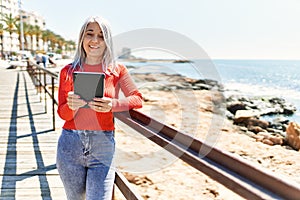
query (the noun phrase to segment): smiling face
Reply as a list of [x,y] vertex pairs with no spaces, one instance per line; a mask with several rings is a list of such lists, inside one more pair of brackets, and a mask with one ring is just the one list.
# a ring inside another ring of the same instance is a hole
[[93,22],[89,23],[84,34],[83,43],[83,47],[86,54],[86,61],[85,59],[86,64],[98,64],[102,62],[104,52],[106,48],[106,44],[105,44],[101,28],[100,27],[97,22]]

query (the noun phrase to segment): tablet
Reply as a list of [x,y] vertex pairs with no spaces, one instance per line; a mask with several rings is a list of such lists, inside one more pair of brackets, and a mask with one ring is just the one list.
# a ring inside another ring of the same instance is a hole
[[102,98],[104,93],[104,83],[105,75],[104,73],[90,72],[73,72],[74,92],[75,94],[80,95],[81,98],[88,102],[92,100],[95,96],[96,97]]

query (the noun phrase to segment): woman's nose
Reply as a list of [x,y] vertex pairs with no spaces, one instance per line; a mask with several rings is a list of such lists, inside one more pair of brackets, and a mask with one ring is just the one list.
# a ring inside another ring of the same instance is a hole
[[97,42],[99,41],[99,38],[97,36],[93,36],[92,39],[92,41]]

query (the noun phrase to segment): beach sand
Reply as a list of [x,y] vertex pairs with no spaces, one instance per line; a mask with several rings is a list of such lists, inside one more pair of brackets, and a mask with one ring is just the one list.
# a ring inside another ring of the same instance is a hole
[[[286,180],[300,183],[300,156],[299,152],[291,149],[290,147],[277,145],[271,146],[259,142],[240,131],[239,127],[235,125],[225,117],[214,113],[214,105],[212,102],[218,94],[216,92],[207,90],[187,91],[181,90],[167,91],[151,90],[144,88],[140,89],[143,94],[145,100],[143,108],[138,110],[147,115],[164,123],[172,126],[179,130],[209,143],[220,149],[227,151],[250,162],[255,165]],[[209,177],[180,160],[156,145],[152,142],[121,123],[117,122],[116,140],[117,142],[116,165],[119,171],[123,172],[140,195],[145,199],[162,200],[171,199],[175,200],[184,199],[244,199]]]

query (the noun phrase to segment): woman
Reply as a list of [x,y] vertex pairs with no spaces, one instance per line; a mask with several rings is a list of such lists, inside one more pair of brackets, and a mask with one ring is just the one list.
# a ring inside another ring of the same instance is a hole
[[[114,61],[111,30],[107,21],[99,17],[89,17],[85,22],[81,29],[76,53],[73,62],[63,68],[60,72],[58,112],[59,116],[65,121],[58,143],[57,154],[57,168],[65,188],[66,193],[68,200],[79,200],[86,199],[88,200],[111,199],[115,173],[112,164],[113,157],[115,149],[114,134],[114,121],[113,112],[123,111],[142,107],[142,96],[132,80],[125,66]],[[103,98],[95,98],[88,103],[73,92],[73,81],[72,74],[74,71],[97,72],[105,73],[105,86]],[[126,98],[118,99],[120,89]]]

